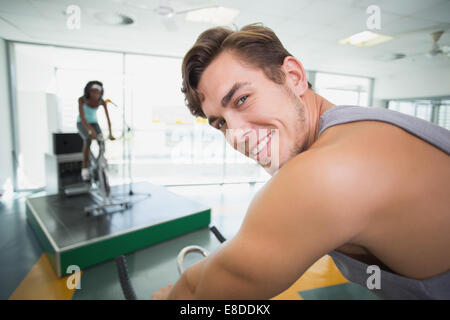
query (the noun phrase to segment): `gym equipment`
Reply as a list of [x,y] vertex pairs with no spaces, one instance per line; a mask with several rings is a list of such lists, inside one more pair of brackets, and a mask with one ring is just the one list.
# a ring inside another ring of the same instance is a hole
[[123,255],[120,256],[115,258],[120,284],[126,300],[137,300],[137,296],[136,295],[133,287],[129,278],[128,269],[126,259],[127,258]]
[[[130,280],[128,272],[126,257],[123,255],[115,259],[118,272],[119,279],[124,296],[126,300],[138,300]],[[190,245],[183,248],[179,253],[177,257],[177,268],[180,275],[184,272],[184,266],[183,268],[184,259],[188,254],[193,252],[197,252],[201,253],[206,258],[208,254],[207,250],[199,246],[194,245]],[[212,225],[209,229],[216,237],[220,243],[226,242],[226,240],[216,227]]]
[[106,213],[108,208],[120,206],[123,209],[127,209],[131,207],[132,203],[130,199],[122,200],[117,200],[112,198],[107,172],[108,166],[107,161],[104,155],[105,151],[105,142],[102,134],[98,134],[96,139],[99,147],[99,151],[97,156],[93,155],[92,149],[90,149],[89,164],[89,169],[91,180],[91,188],[89,191],[90,195],[94,198],[97,204],[87,206],[83,209],[87,214],[96,215]]
[[66,154],[79,153],[82,148],[83,144],[83,140],[78,133],[52,133],[53,152],[55,155]]
[[[78,153],[58,154],[53,154],[45,153],[46,188],[45,189],[48,194],[64,193],[68,190],[73,192],[78,188],[86,189],[85,183],[82,181],[80,173],[81,171],[83,154],[79,152]],[[82,191],[86,193],[86,190]]]
[[[69,265],[77,265],[82,269],[152,245],[206,227],[210,224],[211,208],[169,191],[164,187],[151,184],[147,182],[133,183],[132,187],[136,194],[151,194],[151,197],[137,196],[131,207],[116,213],[110,212],[99,215],[88,215],[82,214],[85,207],[93,204],[94,200],[89,194],[82,194],[72,197],[61,194],[46,195],[36,194],[26,199],[26,211],[27,219],[38,239],[43,250],[47,255],[58,277],[66,276]],[[126,194],[129,189],[128,185],[111,186],[111,195]]]
[[204,257],[208,257],[208,253],[207,250],[199,246],[193,245],[189,246],[187,246],[182,249],[179,253],[177,257],[177,268],[179,272],[180,276],[184,271],[184,267],[183,265],[185,256],[190,253],[197,252],[201,253]]
[[50,142],[53,147],[50,148],[53,153],[45,153],[45,160],[46,185],[45,189],[48,194],[59,193],[65,193],[70,195],[88,192],[86,185],[82,180],[80,175],[82,166],[83,155],[80,151],[82,148],[82,140],[78,133],[51,133],[52,138]]

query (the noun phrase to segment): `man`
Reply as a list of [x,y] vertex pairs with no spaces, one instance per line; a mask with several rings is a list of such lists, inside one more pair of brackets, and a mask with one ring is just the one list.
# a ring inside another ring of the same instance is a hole
[[[374,291],[384,298],[450,298],[450,132],[431,123],[392,111],[377,108],[337,107],[311,90],[301,62],[289,54],[271,30],[259,25],[250,25],[236,32],[222,28],[213,28],[202,33],[183,60],[183,87],[188,107],[194,115],[206,117],[211,125],[222,131],[233,146],[265,167],[273,176],[254,198],[238,233],[208,257],[186,270],[174,286],[167,287],[154,294],[153,298],[188,299],[267,299],[275,296],[286,289],[323,255],[330,254],[347,278],[365,286],[367,277],[366,266],[375,265],[381,269],[381,289]],[[252,133],[257,132],[257,139],[249,139]],[[278,168],[271,166],[274,158]]]

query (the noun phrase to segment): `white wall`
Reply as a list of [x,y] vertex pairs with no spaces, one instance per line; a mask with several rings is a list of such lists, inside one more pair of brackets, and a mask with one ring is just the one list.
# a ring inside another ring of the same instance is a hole
[[0,38],[0,111],[0,149],[1,147],[0,156],[0,192],[2,192],[3,187],[6,182],[11,179],[13,174],[12,169],[12,159],[11,155],[12,149],[10,116],[8,76],[7,53],[7,44],[4,39]]
[[48,143],[47,108],[47,95],[43,92],[17,91],[18,147],[18,188],[25,189],[37,188],[45,186],[45,160],[44,156],[48,149]]
[[374,100],[389,99],[414,98],[444,96],[450,96],[450,68],[442,69],[437,68],[435,69],[429,69],[421,72],[413,71],[411,72],[377,78],[375,82],[374,95]]

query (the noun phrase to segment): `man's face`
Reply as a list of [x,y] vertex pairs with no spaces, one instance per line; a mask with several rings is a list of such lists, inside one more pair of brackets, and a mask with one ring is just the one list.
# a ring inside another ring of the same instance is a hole
[[274,173],[272,162],[274,156],[278,156],[278,163],[275,171],[293,157],[302,151],[306,140],[306,131],[304,127],[304,104],[301,97],[295,95],[287,83],[283,85],[279,85],[268,78],[261,69],[246,65],[234,55],[228,52],[223,52],[205,69],[198,86],[199,93],[203,96],[202,109],[211,125],[226,134],[227,140],[235,149],[255,160],[270,173]]

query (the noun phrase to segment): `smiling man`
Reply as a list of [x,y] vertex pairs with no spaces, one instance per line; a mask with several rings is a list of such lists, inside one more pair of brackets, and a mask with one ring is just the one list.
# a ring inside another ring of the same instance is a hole
[[433,298],[450,298],[450,132],[431,123],[386,109],[351,106],[336,106],[314,92],[309,85],[302,64],[285,49],[272,31],[260,25],[250,25],[238,31],[221,28],[213,28],[202,33],[183,60],[183,91],[191,114],[207,118],[212,126],[222,131],[231,145],[266,168],[272,177],[254,198],[238,233],[208,257],[186,270],[174,286],[170,286],[154,294],[153,298],[186,299],[268,299],[285,290],[322,256],[329,253],[348,280],[366,286],[368,265],[377,265],[381,271],[380,288],[374,292],[384,298],[426,299]]

